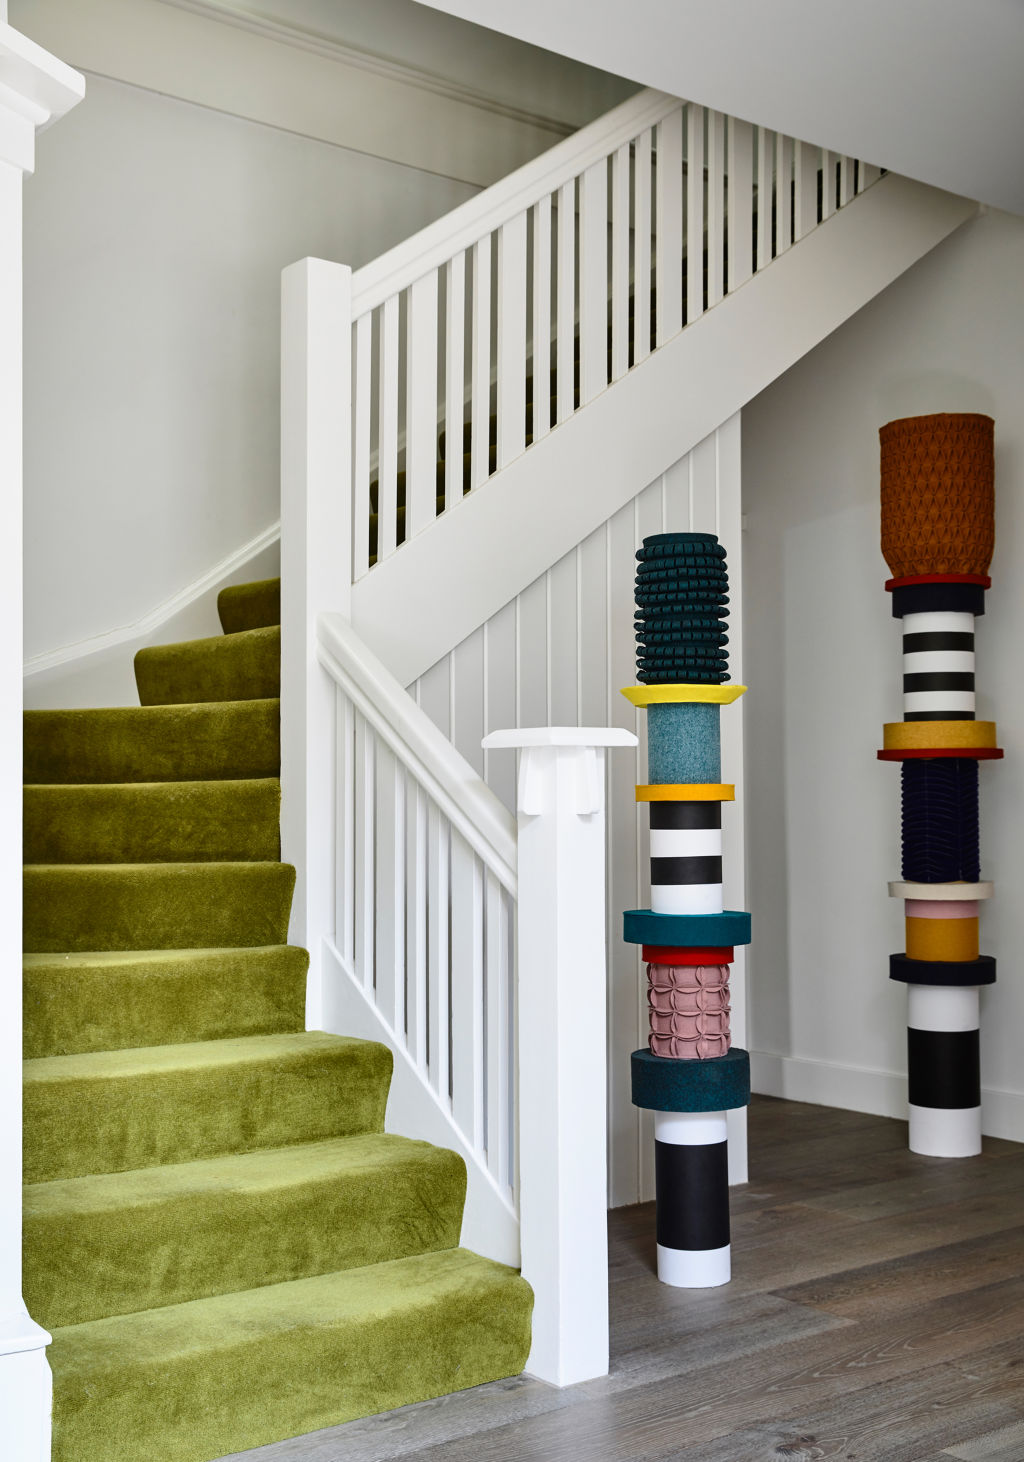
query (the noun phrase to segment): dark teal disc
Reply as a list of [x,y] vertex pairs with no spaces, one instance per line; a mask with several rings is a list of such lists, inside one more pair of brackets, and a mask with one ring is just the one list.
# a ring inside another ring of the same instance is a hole
[[645,1048],[631,1054],[632,1100],[634,1105],[644,1109],[662,1112],[686,1112],[691,1113],[727,1111],[747,1106],[750,1101],[750,1066],[748,1053],[740,1047],[732,1047],[723,1057],[679,1060],[656,1056]]

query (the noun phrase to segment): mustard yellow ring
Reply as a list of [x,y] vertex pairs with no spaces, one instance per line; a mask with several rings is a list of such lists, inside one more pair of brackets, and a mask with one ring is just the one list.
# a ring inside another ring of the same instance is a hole
[[634,706],[643,707],[654,704],[699,703],[730,704],[736,701],[745,691],[747,687],[743,685],[727,685],[678,683],[680,684],[643,684],[624,688],[620,691]]
[[641,784],[636,786],[636,802],[671,801],[735,801],[735,784],[701,784]]
[[996,744],[996,725],[993,721],[937,720],[931,721],[885,723],[884,728],[884,750],[959,748],[994,748]]

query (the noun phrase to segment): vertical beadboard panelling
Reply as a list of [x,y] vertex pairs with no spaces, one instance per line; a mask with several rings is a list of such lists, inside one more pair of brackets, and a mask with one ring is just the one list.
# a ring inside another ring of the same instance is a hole
[[[692,530],[719,533],[729,555],[731,592],[730,648],[733,678],[740,679],[739,421],[735,417],[600,527],[416,684],[417,699],[467,758],[479,766],[479,737],[505,725],[609,724],[632,730],[641,738],[637,751],[616,751],[608,756],[609,890],[607,900],[609,982],[608,987],[609,1178],[611,1204],[619,1205],[653,1197],[653,1138],[630,1099],[629,1054],[647,1040],[646,995],[639,950],[622,942],[621,910],[646,904],[649,894],[648,822],[635,801],[635,783],[646,780],[645,719],[618,692],[635,681],[634,583],[638,540],[650,532]],[[732,907],[742,907],[742,802],[730,811],[726,872]],[[731,707],[723,717],[724,776],[741,786],[742,717]],[[514,766],[492,753],[483,772],[490,785],[512,808],[515,788]],[[733,1179],[745,1160],[742,1132],[733,1132]],[[737,963],[737,1044],[743,1023],[741,962]],[[489,930],[462,933],[464,951],[480,936],[493,949]],[[488,1073],[488,1104],[494,1090]]]

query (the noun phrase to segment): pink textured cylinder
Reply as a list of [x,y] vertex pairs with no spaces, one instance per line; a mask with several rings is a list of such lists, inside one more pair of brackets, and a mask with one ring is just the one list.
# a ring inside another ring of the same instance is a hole
[[649,964],[647,968],[650,1030],[649,1047],[654,1055],[680,1059],[707,1059],[725,1055],[731,1044],[730,1025],[729,966],[670,966]]
[[944,901],[936,900],[906,899],[905,904],[905,917],[910,918],[919,918],[944,920],[977,918],[979,914],[979,904],[977,900]]

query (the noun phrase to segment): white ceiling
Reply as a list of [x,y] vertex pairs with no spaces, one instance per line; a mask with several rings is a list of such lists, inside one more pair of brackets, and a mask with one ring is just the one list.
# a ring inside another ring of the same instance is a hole
[[420,0],[425,4],[600,68],[1003,209],[1024,214],[1024,0],[627,0]]

